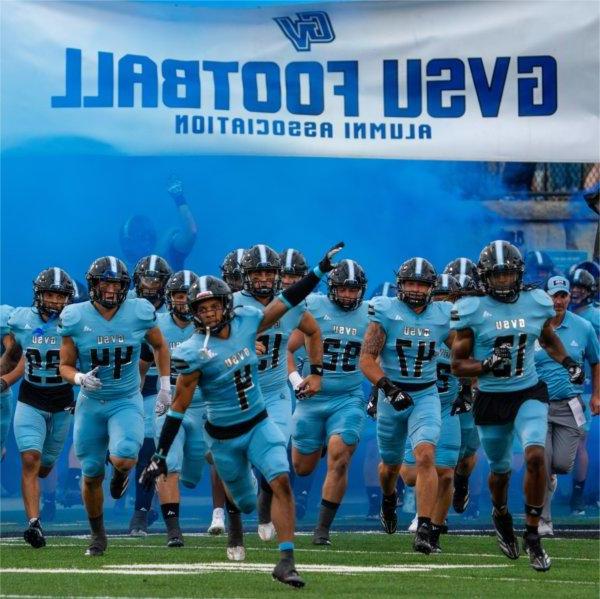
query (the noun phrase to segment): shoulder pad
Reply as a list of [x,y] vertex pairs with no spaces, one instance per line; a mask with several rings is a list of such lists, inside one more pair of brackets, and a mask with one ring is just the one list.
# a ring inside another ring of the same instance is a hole
[[369,301],[367,312],[370,321],[377,322],[383,325],[388,319],[386,312],[391,308],[391,298],[382,296],[376,296]]
[[156,311],[154,307],[148,300],[141,298],[135,298],[129,301],[134,302],[134,313],[140,320],[151,321],[156,321]]
[[65,307],[62,311],[59,318],[58,331],[60,334],[68,336],[73,333],[73,329],[81,319],[80,307],[86,304],[73,304]]
[[7,326],[14,329],[22,328],[28,312],[32,308],[28,307],[16,307],[18,308],[13,308],[12,312],[8,316],[7,322]]
[[458,300],[454,305],[454,309],[457,311],[459,318],[465,316],[471,315],[475,313],[478,309],[480,304],[480,299],[477,297],[466,297]]
[[317,295],[312,292],[305,300],[306,304],[306,308],[314,314],[318,311],[322,304],[322,300],[324,296]]
[[236,311],[236,315],[243,317],[258,318],[262,319],[263,315],[263,310],[257,307],[251,306],[240,306]]
[[477,297],[467,297],[459,299],[453,306],[452,305],[450,318],[451,328],[456,329],[467,328],[479,321],[481,317],[478,313],[480,305],[480,299]]
[[540,289],[533,289],[528,292],[533,300],[537,303],[545,307],[553,307],[553,302],[551,298],[544,290]]
[[438,314],[437,316],[441,319],[442,323],[447,321],[451,319],[453,307],[453,303],[446,301],[439,301],[432,304],[437,307]]
[[199,369],[199,352],[197,346],[197,340],[194,335],[189,339],[188,339],[175,348],[172,353],[171,360],[172,366],[177,373],[188,374]]

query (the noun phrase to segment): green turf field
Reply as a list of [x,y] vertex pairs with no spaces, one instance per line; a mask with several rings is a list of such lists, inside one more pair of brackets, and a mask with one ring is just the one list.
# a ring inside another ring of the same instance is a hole
[[514,563],[501,555],[492,536],[442,536],[444,554],[425,556],[412,552],[410,535],[339,533],[333,536],[334,547],[318,548],[311,546],[309,535],[297,538],[297,567],[308,583],[304,590],[296,591],[271,580],[270,572],[278,557],[275,543],[264,544],[255,534],[247,535],[247,557],[245,562],[228,562],[225,557],[225,537],[187,536],[185,548],[171,549],[164,546],[164,535],[151,535],[145,538],[111,537],[106,555],[96,559],[84,556],[87,540],[83,537],[49,537],[47,548],[34,550],[19,539],[1,540],[0,596],[57,597],[271,597],[297,592],[313,597],[438,596],[471,597],[563,597],[569,594],[582,598],[599,596],[599,542],[595,540],[554,539],[545,541],[545,547],[554,561],[549,573],[535,573],[524,556]]

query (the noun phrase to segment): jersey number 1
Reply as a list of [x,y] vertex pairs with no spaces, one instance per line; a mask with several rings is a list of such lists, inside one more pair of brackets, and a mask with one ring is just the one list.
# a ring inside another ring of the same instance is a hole
[[255,386],[252,380],[251,367],[247,364],[243,369],[237,370],[233,373],[235,386],[241,410],[244,411],[250,408],[246,392]]

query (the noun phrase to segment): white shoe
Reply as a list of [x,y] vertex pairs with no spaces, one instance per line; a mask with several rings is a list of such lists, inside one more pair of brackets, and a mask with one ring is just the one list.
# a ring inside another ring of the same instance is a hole
[[272,522],[265,524],[258,524],[258,534],[259,538],[263,541],[270,541],[274,539],[276,531],[274,526]]
[[418,515],[415,515],[408,528],[408,531],[412,533],[416,533],[418,526]]
[[551,521],[547,521],[540,519],[538,526],[538,533],[540,537],[554,537],[553,529],[553,525]]
[[244,561],[246,556],[245,552],[245,548],[242,546],[236,546],[234,547],[227,547],[227,558],[231,561]]
[[224,512],[223,508],[215,508],[213,511],[212,520],[211,524],[207,530],[208,534],[215,535],[215,536],[223,534],[225,531],[225,527]]

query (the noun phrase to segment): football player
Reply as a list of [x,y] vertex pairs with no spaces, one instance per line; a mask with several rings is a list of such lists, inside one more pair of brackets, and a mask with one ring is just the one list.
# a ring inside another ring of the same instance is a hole
[[73,402],[73,386],[61,378],[59,371],[59,359],[60,337],[57,331],[58,318],[65,306],[72,300],[74,289],[72,280],[66,272],[54,266],[40,272],[33,283],[33,306],[17,308],[11,314],[8,323],[12,339],[22,352],[23,356],[16,370],[23,378],[19,391],[14,420],[14,433],[22,464],[22,495],[28,526],[24,533],[24,540],[35,548],[43,547],[46,543],[40,521],[40,484],[38,479],[48,477],[64,445],[70,427]]
[[222,278],[229,286],[233,293],[243,290],[243,280],[241,263],[245,251],[244,248],[237,248],[239,249],[233,250],[226,255],[221,265]]
[[[550,399],[546,443],[547,492],[543,510],[538,529],[540,536],[553,536],[553,528],[551,514],[551,502],[557,483],[557,474],[566,474],[572,470],[580,438],[584,435],[585,415],[582,397],[583,387],[570,383],[568,372],[553,360],[537,342],[535,349],[535,364],[539,376],[547,385]],[[551,321],[551,325],[571,358],[580,364],[586,361],[590,364],[592,373],[592,392],[590,407],[594,415],[600,411],[600,394],[599,381],[600,373],[599,358],[600,348],[597,335],[589,322],[566,310],[570,301],[569,281],[563,276],[554,276],[547,281],[546,291],[552,298],[556,315]]]
[[443,272],[445,274],[452,274],[462,287],[459,277],[462,275],[466,275],[474,282],[475,286],[479,288],[481,284],[477,270],[477,267],[473,261],[465,257],[460,257],[453,260],[446,265]]
[[[144,404],[144,440],[138,456],[135,475],[135,502],[134,511],[129,523],[129,531],[132,536],[146,536],[149,523],[149,515],[156,517],[156,512],[151,509],[154,490],[144,491],[138,480],[144,465],[148,463],[155,451],[155,416],[154,412],[157,390],[158,373],[154,360],[144,363],[144,377],[141,392]],[[172,273],[170,266],[165,259],[157,255],[153,254],[141,258],[136,265],[133,274],[133,289],[128,293],[128,297],[134,297],[146,299],[150,302],[157,312],[167,314],[165,304],[166,285]],[[152,353],[148,348],[147,353]]]
[[[180,547],[184,544],[179,522],[180,496],[179,481],[188,488],[195,488],[201,478],[206,448],[203,435],[205,415],[200,392],[197,387],[193,395],[192,402],[184,417],[181,428],[174,442],[167,459],[168,475],[165,480],[158,479],[156,486],[167,531],[167,547]],[[183,270],[172,275],[167,281],[165,294],[168,311],[157,314],[157,325],[161,330],[171,352],[194,333],[194,328],[187,300],[187,294],[191,286],[198,281],[198,275],[188,270]],[[154,360],[153,353],[145,343],[141,351],[141,372],[143,377]],[[159,403],[155,431],[161,431],[167,407]],[[173,371],[171,378],[172,386],[176,381],[176,375]],[[150,461],[150,455],[144,466]]]
[[127,489],[129,471],[134,467],[144,438],[144,424],[143,401],[140,391],[139,361],[141,345],[144,340],[153,348],[160,376],[160,388],[156,402],[170,405],[170,354],[161,332],[156,325],[155,309],[147,300],[139,298],[126,299],[130,278],[124,262],[112,256],[95,259],[86,273],[90,301],[71,305],[64,309],[61,315],[59,331],[63,338],[60,353],[60,375],[69,382],[81,387],[75,410],[74,435],[75,452],[82,465],[84,479],[83,497],[92,533],[86,555],[95,556],[102,555],[108,546],[103,517],[103,492],[102,487],[107,449],[114,469],[110,485],[111,496],[115,499],[121,498]]
[[0,448],[1,452],[0,459],[3,459],[5,454],[5,444],[12,417],[12,391],[11,386],[19,379],[21,375],[17,368],[20,359],[22,355],[22,350],[14,341],[10,334],[8,323],[11,313],[15,310],[12,306],[4,304],[0,306],[0,336],[2,356],[0,360]]
[[[198,332],[173,351],[173,361],[179,373],[174,402],[166,417],[159,440],[157,452],[143,474],[144,483],[151,485],[156,478],[167,473],[166,457],[180,427],[185,411],[192,401],[194,389],[200,384],[207,412],[206,432],[209,449],[219,474],[228,491],[230,505],[245,513],[253,511],[256,506],[256,482],[251,469],[252,464],[266,477],[273,492],[273,519],[278,534],[281,557],[273,572],[273,577],[283,583],[298,587],[305,586],[294,564],[294,513],[293,498],[288,476],[289,466],[286,450],[287,441],[279,428],[267,414],[266,405],[258,381],[258,358],[255,351],[256,336],[280,321],[287,311],[302,302],[318,283],[322,275],[334,267],[330,259],[344,246],[341,242],[331,249],[312,272],[282,293],[261,309],[250,306],[240,306],[234,310],[232,293],[226,283],[214,277],[204,276],[189,291],[188,300]],[[307,384],[302,390],[308,394],[312,390]]]
[[[287,382],[287,355],[286,350],[291,332],[297,329],[306,336],[307,351],[311,366],[311,372],[302,386],[310,386],[311,394],[319,390],[321,378],[322,348],[320,330],[313,316],[306,310],[306,302],[302,302],[286,313],[284,317],[257,337],[257,341],[264,346],[265,351],[258,363],[258,380],[270,417],[282,432],[287,445],[291,436],[292,402]],[[242,266],[244,290],[234,294],[234,307],[243,306],[251,306],[261,310],[272,301],[280,289],[281,263],[279,255],[270,247],[259,243],[245,251],[242,261]],[[258,533],[260,538],[265,541],[271,540],[276,533],[271,519],[272,492],[267,480],[263,476],[260,480],[260,490],[258,500]],[[290,260],[294,255],[290,252]]]
[[563,365],[568,370],[570,383],[579,384],[584,380],[583,370],[566,352],[550,323],[555,314],[550,297],[541,289],[526,290],[522,284],[524,265],[519,249],[507,242],[499,240],[487,245],[481,252],[478,264],[478,273],[486,293],[485,297],[467,297],[458,301],[453,312],[452,327],[458,332],[452,348],[452,371],[457,376],[478,378],[478,390],[473,411],[482,445],[490,465],[489,485],[494,508],[492,516],[500,548],[509,559],[518,559],[519,549],[507,503],[507,494],[510,475],[513,440],[516,434],[524,451],[526,469],[524,485],[526,524],[523,546],[529,556],[531,566],[537,571],[547,571],[552,563],[540,543],[538,524],[544,501],[546,482],[544,452],[547,430],[548,406],[548,389],[539,379],[534,365],[534,345],[536,338],[552,359]]
[[416,491],[418,514],[418,525],[413,544],[415,551],[431,554],[431,521],[437,494],[437,475],[434,462],[436,445],[440,436],[441,418],[440,402],[436,384],[437,356],[443,343],[449,344],[450,304],[445,302],[431,303],[432,293],[438,278],[432,264],[419,256],[403,262],[397,274],[397,298],[376,297],[371,300],[369,307],[370,322],[363,343],[360,363],[362,371],[370,382],[375,384],[379,390],[377,417],[377,435],[381,460],[379,471],[383,496],[380,516],[385,531],[392,535],[397,529],[396,505],[397,501],[396,485],[404,454],[406,436],[410,439],[416,462]]
[[594,328],[596,335],[600,335],[600,310],[593,303],[595,291],[595,282],[594,278],[587,270],[581,269],[576,269],[569,277],[571,296],[571,302],[569,309],[579,316],[589,321]]
[[[362,303],[368,281],[363,268],[354,260],[343,260],[328,274],[328,295],[311,295],[307,300],[308,309],[317,321],[323,335],[323,378],[321,390],[308,400],[300,392],[293,417],[292,455],[294,470],[300,476],[310,475],[316,468],[322,455],[323,446],[327,448],[327,473],[322,489],[321,504],[318,522],[314,530],[312,543],[316,545],[330,545],[330,529],[347,487],[350,462],[357,446],[364,423],[365,407],[361,373],[357,366],[362,341],[368,322],[367,305]],[[303,345],[305,340],[302,331],[298,329],[292,333],[288,346],[290,354]],[[302,388],[303,378],[295,369],[288,375],[294,390]]]

